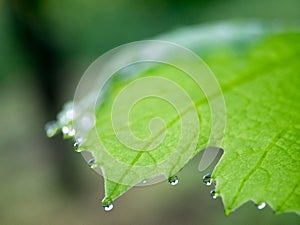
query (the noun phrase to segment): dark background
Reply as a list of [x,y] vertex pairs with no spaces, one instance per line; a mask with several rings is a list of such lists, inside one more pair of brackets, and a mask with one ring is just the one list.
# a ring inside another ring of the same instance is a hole
[[230,19],[257,18],[296,23],[300,22],[300,0],[255,0],[251,1],[237,0],[201,0],[197,1],[171,0],[87,0],[83,1],[79,0],[9,0],[0,2],[0,125],[0,225],[7,225],[49,225],[72,224],[76,225],[107,224],[149,225],[154,224],[183,224],[187,225],[204,224],[299,224],[299,217],[293,214],[285,214],[281,216],[275,216],[269,207],[260,211],[250,202],[228,217],[224,216],[221,199],[212,200],[209,194],[210,188],[205,187],[201,180],[202,175],[196,170],[197,160],[194,160],[180,175],[180,185],[173,187],[165,183],[147,187],[134,188],[115,202],[115,208],[110,213],[105,213],[100,204],[103,194],[103,180],[87,166],[81,155],[74,152],[70,141],[62,141],[61,137],[50,139],[45,138],[44,125],[46,121],[53,120],[64,102],[72,99],[77,83],[89,64],[106,51],[121,44],[138,40],[148,39],[156,35],[188,25]]

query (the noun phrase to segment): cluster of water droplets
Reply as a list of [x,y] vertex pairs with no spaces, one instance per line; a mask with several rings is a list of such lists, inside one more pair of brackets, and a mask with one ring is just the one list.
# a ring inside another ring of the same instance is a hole
[[[102,207],[103,207],[106,212],[107,210],[107,212],[112,210],[114,206],[112,200],[108,198],[104,198],[102,201]],[[169,184],[173,186],[176,186],[179,182],[178,177],[175,175],[168,178],[168,180]],[[90,164],[91,161],[91,164],[95,163],[94,159],[93,158],[89,160],[88,164]],[[145,180],[141,181],[142,184],[146,184],[147,182],[146,178]]]
[[[75,113],[74,114],[73,106],[73,102],[67,102],[63,107],[62,111],[58,114],[57,119],[58,120],[49,122],[45,125],[46,135],[51,138],[52,137],[56,135],[60,132],[62,133],[64,139],[71,139],[71,137],[74,141],[74,148],[77,152],[78,149],[82,144],[85,140],[85,138],[76,136],[76,132],[73,126],[72,125]],[[90,152],[88,152],[84,151],[83,153],[82,151],[83,156],[87,161],[89,167],[94,167],[92,166],[96,163],[96,159],[92,156]],[[102,205],[105,211],[109,211],[113,209],[113,205],[111,200],[106,198],[102,200]]]
[[[213,179],[210,173],[203,176],[203,181],[206,186],[211,186],[213,183]],[[219,195],[219,193],[214,189],[213,188],[210,192],[211,197],[214,199],[216,199]]]
[[261,202],[257,204],[257,209],[261,210],[265,208],[267,205],[267,203],[265,202]]
[[76,151],[82,143],[86,140],[82,137],[78,137],[77,131],[75,130],[73,126],[73,122],[79,114],[75,112],[73,102],[67,102],[63,107],[62,111],[58,113],[56,121],[52,121],[48,122],[45,126],[47,136],[51,138],[52,137],[56,135],[60,132],[62,133],[64,139],[74,139],[74,147]]
[[47,136],[50,137],[52,137],[59,133],[61,131],[63,135],[64,138],[66,139],[75,137],[76,132],[72,125],[73,118],[74,114],[73,107],[73,102],[67,102],[63,107],[62,111],[58,114],[57,119],[57,121],[52,121],[47,123],[45,127]]
[[[211,174],[207,174],[203,176],[203,181],[206,186],[211,186],[213,182],[213,178],[212,178]],[[267,203],[263,201],[262,201],[257,204],[256,205],[257,209],[261,210],[265,208],[267,205]],[[211,197],[214,199],[217,199],[215,198],[219,197],[219,193],[214,189],[213,188],[210,192]]]

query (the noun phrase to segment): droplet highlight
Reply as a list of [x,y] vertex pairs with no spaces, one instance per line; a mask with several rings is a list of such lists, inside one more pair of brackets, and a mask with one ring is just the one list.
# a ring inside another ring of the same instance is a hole
[[74,137],[76,132],[75,133],[75,129],[69,126],[63,126],[62,129],[63,137],[66,139]]
[[203,176],[203,182],[208,186],[210,186],[212,183],[212,179],[211,174],[207,174]]
[[169,178],[168,181],[172,186],[174,186],[178,184],[179,182],[178,177],[177,176],[173,176]]
[[107,212],[112,210],[114,206],[111,200],[106,198],[105,197],[102,201],[102,207],[103,207],[106,212],[107,210]]
[[265,208],[267,204],[265,203],[267,202],[262,202],[258,204],[257,207],[260,211],[261,210]]
[[89,160],[88,163],[88,164],[91,168],[95,163],[96,162],[95,158],[93,158]]
[[69,131],[69,127],[67,126],[63,126],[62,128],[62,132],[65,136],[66,133],[67,135]]
[[77,138],[75,141],[74,145],[73,145],[75,150],[79,150],[78,149],[83,142],[83,138]]
[[219,195],[216,191],[215,189],[214,189],[210,191],[210,194],[213,199],[216,199]]
[[77,150],[80,145],[80,143],[76,141],[73,146],[74,146],[75,150]]

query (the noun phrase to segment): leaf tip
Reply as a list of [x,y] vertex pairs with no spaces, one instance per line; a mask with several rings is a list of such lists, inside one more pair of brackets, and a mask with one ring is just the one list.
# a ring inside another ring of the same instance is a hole
[[225,210],[225,215],[228,216],[229,216],[229,214],[233,211],[231,209],[227,208]]
[[107,199],[113,201],[122,195],[129,190],[132,186],[120,184],[121,183],[116,183],[107,179],[105,179],[105,195],[104,200]]

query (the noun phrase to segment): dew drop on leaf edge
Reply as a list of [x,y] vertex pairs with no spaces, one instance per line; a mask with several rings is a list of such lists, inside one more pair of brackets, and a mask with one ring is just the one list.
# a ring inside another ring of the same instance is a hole
[[88,163],[88,165],[91,167],[94,163],[95,165],[95,158],[93,158],[89,160]]
[[61,132],[62,130],[63,136],[66,140],[67,139],[71,138],[75,136],[75,129],[69,126],[63,126]]
[[106,212],[107,210],[107,212],[112,210],[114,206],[111,200],[110,199],[106,199],[106,198],[102,200],[102,207],[103,207]]
[[69,127],[67,126],[63,126],[62,128],[62,132],[64,135],[68,134],[69,130]]
[[178,177],[177,176],[173,176],[169,178],[168,181],[172,186],[174,186],[178,184],[179,182]]
[[267,202],[262,202],[258,204],[257,205],[257,209],[261,210],[265,208],[267,204],[265,203]]
[[107,211],[111,211],[113,209],[113,205],[111,202],[109,205],[105,206],[103,206],[104,210]]
[[210,191],[210,194],[213,199],[216,199],[218,196],[218,194],[215,189],[214,189]]
[[76,138],[74,145],[73,145],[75,150],[79,150],[78,149],[82,144],[84,141],[84,139],[80,137],[78,138]]
[[211,174],[207,174],[203,176],[203,182],[208,186],[210,186],[212,183],[212,179]]
[[77,150],[80,144],[78,144],[80,143],[76,141],[73,146],[74,146],[75,150]]

